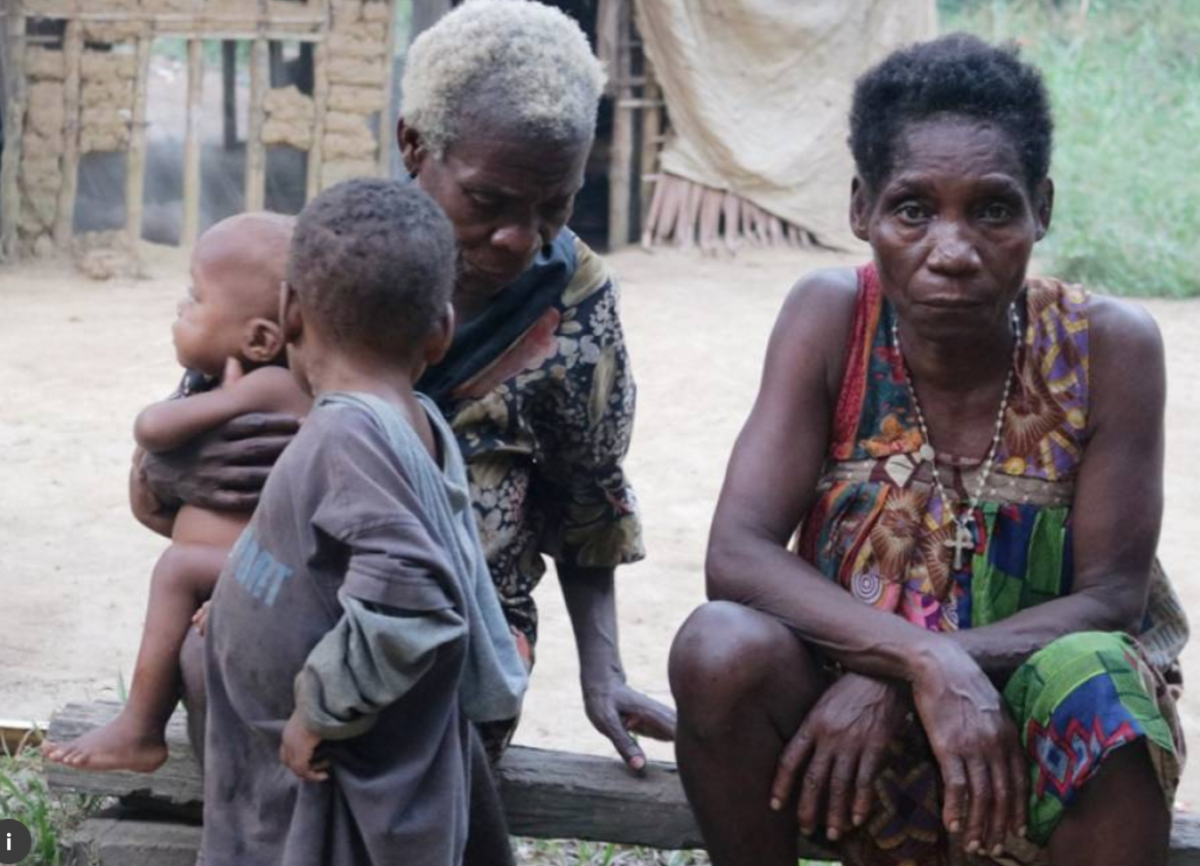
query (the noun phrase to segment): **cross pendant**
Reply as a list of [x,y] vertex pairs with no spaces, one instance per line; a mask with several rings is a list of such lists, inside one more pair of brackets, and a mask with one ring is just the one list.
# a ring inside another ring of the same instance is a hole
[[955,534],[953,539],[948,539],[943,543],[946,547],[954,549],[953,569],[959,572],[963,567],[963,551],[973,552],[975,545],[973,536],[969,528],[971,518],[961,519],[956,516],[953,520],[955,528]]

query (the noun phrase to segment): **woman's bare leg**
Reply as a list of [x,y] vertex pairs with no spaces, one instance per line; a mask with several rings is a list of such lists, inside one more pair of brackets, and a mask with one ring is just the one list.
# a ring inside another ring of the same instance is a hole
[[118,717],[109,724],[65,744],[47,743],[43,748],[44,756],[50,760],[89,770],[127,770],[151,773],[167,759],[165,726],[180,696],[179,652],[196,610],[211,594],[228,553],[226,548],[192,544],[174,544],[163,553],[155,567],[141,644],[127,702]]
[[1050,840],[1051,863],[1055,866],[1117,866],[1162,866],[1167,863],[1171,817],[1160,785],[1151,765],[1145,741],[1139,742],[1119,749],[1106,760],[1095,777],[1086,784],[1076,800],[1068,809]]
[[824,688],[824,678],[803,643],[776,619],[736,604],[715,601],[696,610],[677,634],[670,655],[670,680],[678,711],[676,750],[681,778],[714,865],[796,866],[798,828],[794,806],[777,813],[769,809],[770,787],[780,753]]

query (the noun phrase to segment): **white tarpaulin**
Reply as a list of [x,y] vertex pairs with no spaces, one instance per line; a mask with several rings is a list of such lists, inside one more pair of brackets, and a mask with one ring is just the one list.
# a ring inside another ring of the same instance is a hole
[[936,35],[936,0],[636,0],[639,26],[664,93],[673,130],[662,154],[662,171],[715,190],[726,191],[809,233],[824,245],[851,248],[857,244],[847,225],[848,196],[853,167],[847,144],[849,108],[855,78],[896,48]]

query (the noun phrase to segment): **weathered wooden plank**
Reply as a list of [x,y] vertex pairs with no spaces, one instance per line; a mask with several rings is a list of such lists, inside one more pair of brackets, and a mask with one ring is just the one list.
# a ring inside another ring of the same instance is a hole
[[113,809],[84,822],[61,847],[64,866],[194,866],[200,844],[202,829],[198,824],[161,821],[130,815],[127,810]]
[[8,41],[8,60],[10,65],[6,72],[5,80],[8,93],[0,94],[6,98],[6,140],[0,165],[0,260],[14,261],[17,255],[18,227],[20,215],[19,167],[21,158],[25,108],[27,103],[27,86],[24,72],[26,37],[26,19],[18,7],[7,20],[6,27],[0,27],[0,37]]
[[[203,800],[203,790],[200,769],[187,737],[185,713],[179,712],[171,718],[167,731],[170,753],[165,765],[153,774],[120,772],[104,773],[83,771],[52,763],[46,763],[45,773],[49,786],[62,790],[122,797],[137,796],[154,799],[168,805],[193,806]],[[117,716],[122,705],[111,700],[84,704],[69,704],[53,716],[47,738],[53,742],[69,741],[101,726]]]
[[[645,778],[634,778],[618,761],[608,758],[512,746],[498,767],[498,778],[512,834],[537,838],[575,838],[669,849],[702,847],[702,842],[682,790],[674,764],[650,761]],[[200,771],[186,738],[186,719],[181,711],[172,718],[167,733],[171,756],[163,768],[151,775],[127,773],[89,773],[47,763],[46,774],[50,786],[56,790],[130,798],[144,808],[151,804],[193,818],[203,794]],[[161,822],[123,821],[116,825],[111,817],[88,823],[110,849],[126,858],[141,845],[161,852],[181,844],[198,844],[198,831],[165,829]],[[81,735],[113,719],[121,705],[112,701],[69,705],[53,717],[48,738],[57,742]],[[1170,866],[1200,866],[1200,816],[1176,811],[1172,828]],[[110,859],[107,853],[99,862],[105,866],[135,866],[176,863],[174,859]],[[836,859],[836,855],[801,838],[797,856],[812,859]]]
[[141,238],[145,188],[145,172],[147,153],[147,109],[152,36],[146,32],[137,41],[137,77],[135,83],[133,115],[131,120],[130,141],[127,157],[126,198],[126,229],[132,249],[136,250]]
[[183,205],[181,243],[188,247],[195,242],[199,231],[201,184],[201,127],[204,69],[203,40],[193,39],[188,44],[188,91],[183,172]]
[[77,21],[69,21],[66,26],[64,37],[64,56],[65,72],[64,95],[64,142],[62,158],[62,183],[59,193],[54,231],[55,244],[61,250],[66,250],[73,235],[73,225],[78,183],[80,155],[80,119],[81,65],[84,46],[82,24]]

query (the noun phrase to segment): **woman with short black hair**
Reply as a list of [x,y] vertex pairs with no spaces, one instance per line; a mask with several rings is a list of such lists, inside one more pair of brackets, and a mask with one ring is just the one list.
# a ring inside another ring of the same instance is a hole
[[709,602],[684,623],[671,653],[671,680],[679,712],[678,752],[681,774],[716,864],[793,864],[796,828],[837,844],[850,864],[941,864],[979,855],[1013,863],[1165,864],[1172,799],[1183,753],[1167,685],[1187,632],[1181,609],[1154,563],[1162,509],[1164,367],[1162,342],[1153,320],[1139,308],[1055,280],[1026,277],[1032,249],[1049,228],[1053,202],[1050,110],[1040,75],[1012,52],[958,34],[895,53],[857,82],[850,141],[857,167],[849,209],[853,231],[873,248],[872,264],[809,274],[792,291],[775,326],[759,396],[732,456],[712,529],[707,561]]

